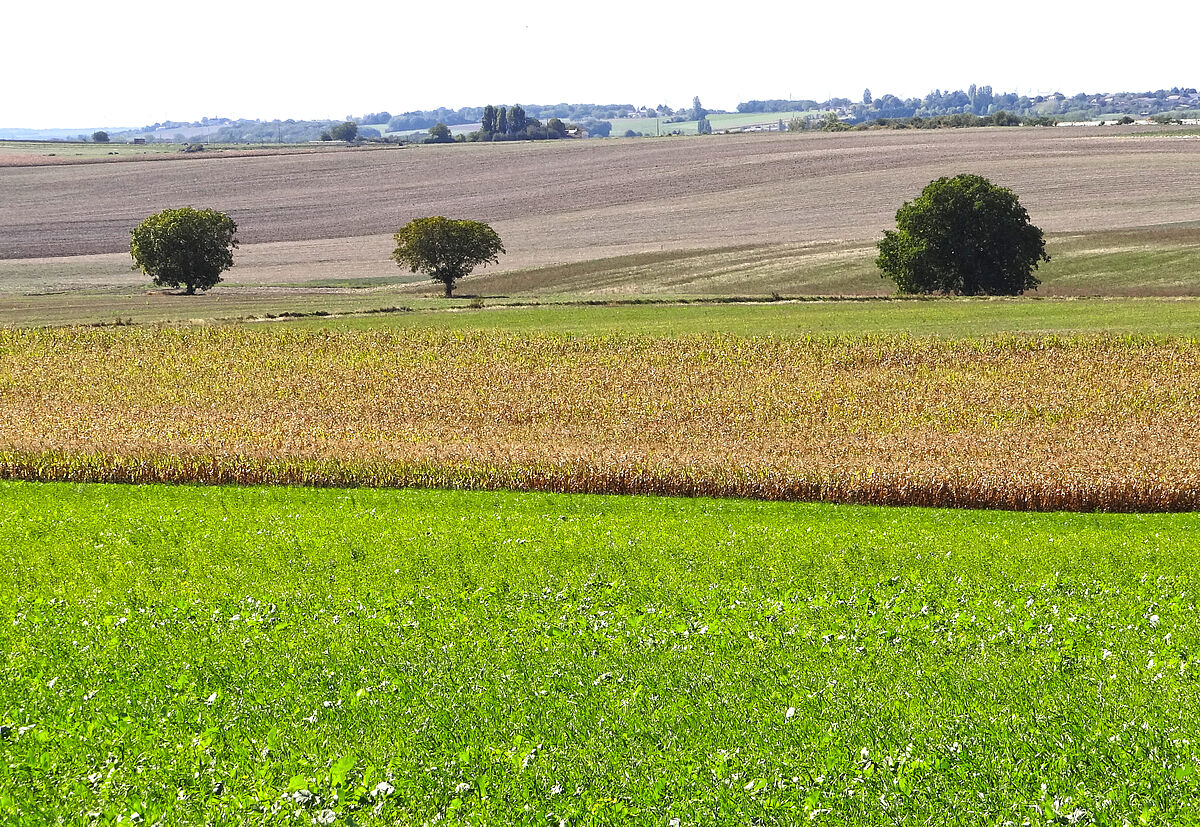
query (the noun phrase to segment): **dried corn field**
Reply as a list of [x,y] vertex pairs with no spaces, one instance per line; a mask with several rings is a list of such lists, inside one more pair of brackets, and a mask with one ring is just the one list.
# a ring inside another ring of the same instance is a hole
[[13,479],[406,486],[732,496],[870,503],[1031,509],[1178,510],[1200,507],[1200,343],[1191,340],[1010,338],[965,341],[898,338],[579,337],[406,331],[359,333],[144,328],[0,331],[0,474]]

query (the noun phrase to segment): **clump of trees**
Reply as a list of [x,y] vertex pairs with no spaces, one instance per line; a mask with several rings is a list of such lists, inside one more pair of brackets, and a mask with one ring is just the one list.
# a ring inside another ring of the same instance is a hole
[[483,108],[480,118],[480,129],[464,139],[471,141],[537,140],[550,140],[566,138],[575,130],[585,131],[589,134],[609,134],[612,125],[606,122],[602,128],[595,121],[592,128],[567,123],[557,116],[552,116],[544,123],[539,119],[529,116],[524,108],[519,103],[510,107],[497,107],[489,104]]
[[164,210],[148,217],[132,230],[130,251],[134,267],[151,276],[155,285],[175,288],[184,287],[188,295],[194,294],[196,290],[208,290],[221,281],[220,274],[233,266],[232,250],[238,246],[236,223],[227,214],[210,209],[198,210],[191,207]]
[[100,143],[108,143],[110,140],[110,136],[106,131],[98,130],[91,135],[93,142]]
[[332,140],[344,141],[349,142],[354,141],[358,134],[359,129],[358,124],[351,120],[347,120],[340,124],[333,126],[329,131]]
[[959,295],[1018,295],[1040,284],[1034,273],[1040,262],[1049,261],[1041,229],[1031,224],[1027,213],[1012,190],[995,185],[979,175],[964,174],[936,179],[925,187],[915,200],[903,204],[896,214],[897,230],[885,231],[876,262],[883,277],[893,279],[901,293],[937,293]]
[[434,280],[443,284],[445,297],[450,299],[455,283],[465,277],[477,266],[498,262],[498,255],[506,252],[498,234],[486,223],[469,220],[454,220],[439,216],[412,220],[393,236],[397,246],[391,255],[399,267],[408,267],[411,273],[424,272]]
[[449,143],[454,142],[454,138],[449,127],[442,123],[438,123],[428,129],[429,137],[425,139],[424,143]]

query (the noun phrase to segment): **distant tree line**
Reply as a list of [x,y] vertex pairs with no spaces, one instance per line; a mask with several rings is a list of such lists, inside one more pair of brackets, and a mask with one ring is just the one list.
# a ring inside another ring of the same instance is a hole
[[[973,84],[965,90],[946,91],[935,89],[922,98],[902,98],[889,94],[874,96],[868,88],[857,101],[837,96],[822,102],[808,99],[749,100],[738,104],[739,113],[777,113],[806,110],[834,113],[832,121],[826,116],[789,123],[788,128],[840,129],[868,123],[891,128],[930,128],[986,125],[1049,124],[1059,121],[1103,119],[1105,115],[1151,117],[1164,122],[1200,116],[1200,95],[1194,87],[1175,87],[1144,92],[1034,96],[994,92],[991,86]],[[486,107],[439,108],[431,110],[415,110],[396,115],[384,110],[338,120],[232,120],[220,117],[205,117],[193,122],[163,121],[139,129],[106,134],[118,140],[190,127],[221,127],[204,140],[220,143],[308,142],[317,140],[350,122],[356,125],[355,140],[380,140],[384,133],[423,133],[437,125],[482,124],[475,140],[542,139],[562,136],[557,124],[582,126],[592,136],[609,134],[611,119],[631,116],[662,119],[666,123],[697,121],[704,132],[708,115],[719,111],[702,108],[698,96],[691,107],[673,109],[666,105],[637,107],[630,104],[557,104],[504,107],[509,120],[517,108],[526,116],[523,128],[515,129],[510,121],[503,130],[482,128]]]
[[973,84],[966,90],[945,91],[935,89],[922,98],[901,98],[888,94],[876,97],[867,88],[858,102],[847,98],[832,98],[825,101],[803,100],[753,100],[739,103],[737,110],[744,113],[771,113],[801,110],[834,111],[851,123],[879,120],[935,119],[943,116],[968,115],[987,117],[1002,113],[1023,118],[1047,118],[1057,120],[1088,120],[1111,114],[1135,113],[1145,116],[1167,112],[1181,112],[1200,108],[1200,96],[1194,88],[1177,87],[1142,93],[1079,94],[1069,97],[1060,93],[1030,97],[1013,92],[996,94],[991,86]]
[[289,119],[282,121],[258,121],[240,120],[225,126],[206,139],[211,142],[221,143],[256,142],[273,142],[298,143],[320,140],[323,133],[328,132],[341,123],[325,120],[315,121],[298,121]]
[[996,126],[1054,126],[1059,120],[1049,116],[1020,116],[1001,110],[989,116],[978,116],[970,114],[958,114],[929,117],[916,116],[909,118],[881,118],[856,124],[840,119],[835,112],[831,111],[820,117],[795,117],[787,125],[788,131],[818,130],[823,131],[837,131],[875,129],[930,129]]

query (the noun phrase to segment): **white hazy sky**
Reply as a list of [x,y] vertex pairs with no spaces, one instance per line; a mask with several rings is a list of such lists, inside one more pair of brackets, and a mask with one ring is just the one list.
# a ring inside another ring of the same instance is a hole
[[591,3],[533,0],[420,0],[416,2],[211,0],[114,5],[87,0],[15,0],[0,17],[0,127],[62,127],[139,126],[163,120],[193,121],[205,116],[311,119],[492,103],[609,103],[689,105],[696,94],[708,108],[733,109],[742,99],[859,97],[864,89],[906,97],[976,84],[1022,93],[1132,91],[1200,85],[1193,41],[1200,32],[1200,4],[1193,2],[1085,3],[1021,0],[993,4],[928,0],[909,2],[740,2],[711,4],[618,0]]

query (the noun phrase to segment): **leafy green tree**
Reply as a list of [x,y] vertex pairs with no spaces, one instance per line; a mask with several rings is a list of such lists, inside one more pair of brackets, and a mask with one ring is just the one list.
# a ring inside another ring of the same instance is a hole
[[197,289],[208,290],[222,280],[220,274],[233,266],[232,250],[237,247],[236,224],[228,215],[211,209],[199,210],[189,207],[164,210],[145,219],[131,231],[132,237],[130,252],[134,262],[134,268],[152,276],[155,285],[170,287],[185,287],[188,295],[194,294]]
[[872,104],[873,100],[872,94],[870,88],[865,88],[862,97],[862,102],[864,105],[869,106]]
[[497,123],[495,132],[501,134],[506,134],[509,130],[509,126],[508,113],[506,107],[500,107],[497,116]]
[[825,131],[838,132],[848,130],[850,127],[838,117],[836,112],[831,111],[826,114],[824,119],[820,128]]
[[107,132],[99,129],[92,134],[92,140],[97,143],[109,143],[110,138]]
[[393,236],[397,246],[391,255],[399,267],[408,267],[412,273],[423,272],[444,285],[445,297],[450,298],[456,282],[465,277],[477,266],[498,262],[498,254],[505,253],[500,237],[488,224],[469,220],[455,220],[437,216],[412,220]]
[[695,96],[693,100],[690,120],[700,121],[709,113],[702,106],[699,97]]
[[481,122],[481,131],[490,134],[495,132],[497,128],[497,111],[495,107],[489,104],[484,109]]
[[451,131],[447,125],[442,123],[438,123],[428,129],[429,135],[430,136],[426,143],[446,143],[453,142]]
[[697,134],[703,135],[708,134],[712,134],[712,127],[707,117],[701,117],[697,122]]
[[517,135],[525,131],[528,121],[525,110],[519,104],[513,106],[510,111],[508,117],[508,131],[510,134]]
[[334,126],[330,129],[330,133],[333,140],[345,141],[349,142],[355,140],[358,132],[358,125],[353,121],[348,120],[343,123]]
[[893,279],[901,293],[932,293],[967,295],[1018,295],[1040,284],[1033,274],[1040,262],[1048,261],[1041,229],[1029,223],[1028,214],[1012,191],[995,185],[979,175],[962,174],[951,178],[943,177],[928,184],[914,201],[904,203],[896,214],[897,231],[885,231],[876,262],[884,277]]

